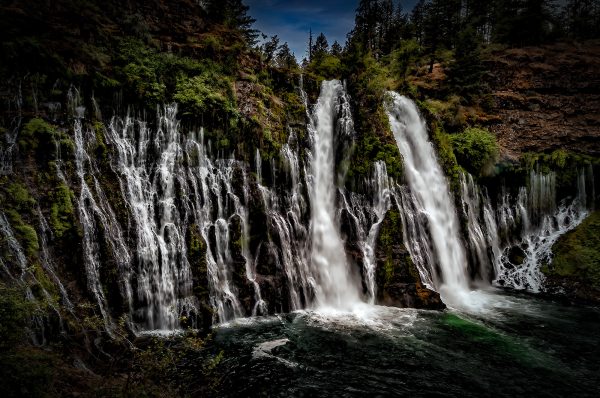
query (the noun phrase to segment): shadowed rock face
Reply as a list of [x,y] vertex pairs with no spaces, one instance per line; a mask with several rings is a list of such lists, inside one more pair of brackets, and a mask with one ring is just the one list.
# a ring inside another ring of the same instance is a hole
[[487,65],[489,72],[487,79],[492,91],[494,106],[490,113],[493,121],[489,127],[497,135],[499,143],[506,157],[515,157],[524,152],[552,151],[560,148],[596,156],[600,154],[600,78],[600,43],[594,41],[579,45],[571,43],[560,43],[547,46],[505,50],[492,53]]
[[389,210],[382,223],[375,251],[377,266],[376,276],[377,286],[377,304],[400,307],[409,307],[425,309],[442,309],[446,307],[438,293],[424,286],[406,248],[403,243],[400,219],[397,210]]

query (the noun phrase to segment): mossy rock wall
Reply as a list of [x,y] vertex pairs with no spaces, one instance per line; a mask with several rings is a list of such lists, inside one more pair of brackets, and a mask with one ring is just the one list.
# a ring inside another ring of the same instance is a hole
[[589,215],[578,227],[560,237],[552,247],[554,256],[552,262],[543,266],[542,271],[547,279],[547,285],[550,290],[562,290],[569,298],[590,302],[600,303],[600,211],[596,210]]
[[377,302],[383,305],[401,307],[408,307],[434,309],[443,309],[445,306],[438,293],[427,288],[423,284],[407,249],[404,245],[400,215],[396,209],[391,209],[386,214],[380,226],[379,235],[377,239],[375,252],[376,260],[376,266]]

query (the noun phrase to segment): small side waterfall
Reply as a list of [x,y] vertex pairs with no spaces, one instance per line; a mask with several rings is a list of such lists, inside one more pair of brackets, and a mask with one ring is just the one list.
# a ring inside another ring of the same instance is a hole
[[378,161],[374,163],[373,175],[366,183],[368,190],[372,193],[371,197],[341,190],[340,194],[342,198],[342,211],[346,212],[353,223],[353,230],[356,235],[356,239],[362,255],[363,271],[363,277],[366,287],[367,299],[369,304],[374,304],[376,296],[376,262],[375,255],[376,243],[379,233],[379,228],[384,219],[385,215],[391,204],[391,198],[396,196],[393,183],[388,176],[385,162]]
[[417,202],[414,208],[421,209],[426,213],[428,221],[428,228],[440,272],[433,272],[433,282],[444,298],[452,302],[462,302],[461,297],[469,291],[466,255],[460,238],[458,217],[450,194],[445,176],[437,160],[433,146],[429,140],[425,123],[419,114],[416,105],[407,98],[390,92],[391,101],[386,104],[390,124],[400,151],[404,159],[405,171],[409,186]]
[[340,308],[349,308],[352,304],[360,301],[357,283],[349,268],[343,243],[340,237],[338,221],[336,217],[336,207],[335,155],[334,146],[335,134],[348,134],[352,122],[347,100],[342,97],[344,93],[342,84],[337,80],[323,82],[319,99],[315,107],[309,132],[312,140],[311,177],[312,182],[311,201],[311,238],[312,242],[311,257],[312,267],[317,279],[316,297],[318,305]]
[[533,170],[530,173],[527,187],[522,187],[515,202],[511,205],[511,196],[505,193],[501,200],[501,206],[497,214],[501,231],[506,238],[502,245],[503,249],[495,261],[496,275],[495,283],[501,286],[538,292],[543,291],[544,277],[541,266],[552,261],[552,246],[560,236],[579,225],[589,213],[587,206],[586,181],[588,177],[593,188],[593,175],[586,177],[586,170],[580,168],[577,181],[578,192],[574,198],[564,200],[557,205],[556,200],[556,176],[555,172],[543,173]]
[[476,272],[481,283],[486,283],[493,278],[494,264],[500,254],[497,227],[494,212],[486,192],[475,183],[472,176],[467,173],[461,173],[460,176],[462,213],[467,221],[468,254],[469,252],[471,263],[476,265]]

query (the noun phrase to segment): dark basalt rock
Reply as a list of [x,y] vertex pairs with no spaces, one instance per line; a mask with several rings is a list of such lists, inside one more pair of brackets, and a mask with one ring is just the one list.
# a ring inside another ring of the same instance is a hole
[[375,249],[376,263],[376,280],[377,288],[376,299],[378,304],[390,306],[440,310],[446,307],[440,297],[439,293],[425,287],[413,262],[406,248],[403,243],[401,223],[398,211],[394,209],[387,212],[381,226]]

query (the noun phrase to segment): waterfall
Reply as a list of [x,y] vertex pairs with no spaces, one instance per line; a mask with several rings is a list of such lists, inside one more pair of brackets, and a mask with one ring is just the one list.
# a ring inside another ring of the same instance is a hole
[[320,95],[312,115],[309,131],[312,141],[311,174],[312,179],[311,202],[311,262],[318,284],[316,293],[317,305],[338,308],[347,308],[360,300],[357,284],[349,268],[343,243],[340,237],[336,210],[335,151],[334,144],[337,134],[349,134],[352,121],[342,84],[337,80],[323,82]]
[[406,177],[414,198],[418,202],[415,207],[422,209],[427,214],[429,232],[434,249],[436,260],[441,272],[433,272],[433,282],[446,300],[462,302],[461,296],[469,291],[466,257],[459,233],[459,222],[445,176],[437,160],[433,146],[429,140],[425,123],[419,114],[416,105],[407,98],[391,92],[391,101],[386,104],[389,121],[399,149],[404,159]]
[[[529,173],[528,186],[520,189],[516,202],[511,206],[511,196],[504,193],[501,200],[501,206],[498,212],[502,234],[506,237],[513,237],[504,241],[504,247],[495,262],[497,276],[494,282],[499,285],[517,289],[524,289],[534,292],[541,292],[544,287],[544,276],[541,270],[541,266],[552,261],[551,248],[560,236],[579,225],[589,213],[587,206],[586,181],[586,170],[580,168],[577,179],[577,195],[569,201],[565,199],[556,205],[556,176],[555,172],[543,173],[533,170]],[[592,182],[593,189],[593,176],[590,175]]]
[[475,269],[481,282],[486,283],[492,279],[493,265],[495,260],[500,254],[496,222],[491,204],[486,192],[475,183],[471,174],[465,172],[460,174],[461,200],[463,215],[467,221],[467,229],[466,233],[468,240],[468,244],[467,248],[470,255],[471,264],[475,264]]
[[310,269],[310,262],[308,256],[309,235],[304,222],[307,207],[302,188],[307,183],[301,179],[300,161],[295,133],[291,130],[288,141],[281,149],[282,164],[288,178],[289,189],[284,192],[279,193],[274,189],[270,189],[260,184],[257,185],[262,197],[270,232],[269,243],[279,268],[283,269],[285,275],[289,297],[289,310],[296,310],[303,309],[310,305],[315,294],[316,283]]
[[181,165],[183,158],[177,119],[177,107],[172,105],[164,107],[164,111],[158,113],[158,125],[156,131],[152,131],[145,122],[128,117],[124,119],[113,118],[107,132],[107,138],[116,150],[116,157],[113,162],[113,167],[119,176],[121,191],[133,219],[135,229],[137,268],[135,272],[135,278],[138,307],[136,317],[143,320],[146,329],[175,329],[179,323],[178,317],[190,303],[182,300],[191,295],[191,272],[188,260],[185,239],[187,224],[183,222],[177,202],[176,189],[183,193],[187,192],[187,186]]
[[374,164],[372,177],[366,181],[366,185],[371,194],[371,197],[350,192],[341,189],[340,194],[342,198],[342,210],[346,211],[353,224],[354,238],[361,251],[363,267],[363,277],[366,287],[368,304],[374,304],[376,296],[376,283],[375,279],[376,269],[376,262],[375,255],[376,243],[379,233],[379,228],[385,216],[391,205],[391,197],[396,195],[393,188],[393,183],[388,176],[385,162],[377,160]]
[[40,221],[39,230],[40,259],[43,267],[46,272],[51,278],[54,283],[58,287],[61,297],[63,306],[74,316],[74,308],[73,304],[69,298],[67,291],[65,287],[56,272],[54,264],[48,248],[48,236],[52,237],[52,232],[47,221],[43,215],[41,210],[38,205],[37,210],[37,215]]
[[430,289],[435,289],[435,285],[433,281],[433,273],[435,269],[436,259],[433,250],[433,246],[429,232],[429,223],[426,211],[422,208],[420,203],[407,186],[403,185],[396,188],[396,201],[402,224],[403,236],[403,242],[409,253],[411,258],[417,269],[423,283]]
[[[2,238],[0,242],[2,245],[7,244],[10,253],[14,263],[18,264],[19,278],[22,278],[27,269],[27,259],[21,246],[15,236],[6,215],[2,212],[0,212],[0,234]],[[10,279],[14,279],[15,277],[1,256],[0,259],[4,271]]]

